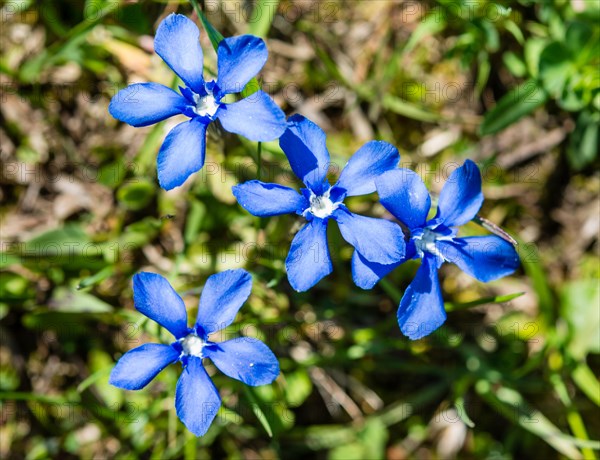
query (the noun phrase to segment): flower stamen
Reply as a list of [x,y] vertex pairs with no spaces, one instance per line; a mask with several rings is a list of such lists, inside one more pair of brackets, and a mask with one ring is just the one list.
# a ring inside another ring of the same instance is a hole
[[201,358],[203,357],[202,351],[206,343],[205,341],[195,334],[192,333],[181,339],[179,341],[182,347],[184,354],[194,356]]
[[324,194],[318,196],[311,192],[310,198],[309,199],[310,205],[304,212],[305,215],[309,211],[313,216],[323,219],[330,216],[338,207],[342,202],[333,202],[330,197],[330,190],[327,190]]
[[420,238],[414,238],[415,245],[420,256],[425,252],[427,252],[437,256],[445,260],[446,259],[435,244],[437,240],[442,240],[447,238],[437,233],[433,230],[429,228],[425,228]]
[[212,118],[216,113],[220,106],[212,93],[208,93],[207,95],[203,96],[197,94],[193,94],[195,105],[192,109],[197,115]]

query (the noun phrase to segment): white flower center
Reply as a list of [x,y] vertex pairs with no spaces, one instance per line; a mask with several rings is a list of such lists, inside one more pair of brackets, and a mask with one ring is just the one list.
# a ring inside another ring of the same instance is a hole
[[442,254],[436,246],[435,242],[438,240],[445,239],[445,237],[436,233],[432,230],[428,228],[425,228],[420,239],[415,239],[415,245],[418,251],[423,252],[428,252],[438,256],[445,260],[446,260]]
[[181,345],[185,354],[202,358],[203,357],[202,350],[207,343],[195,334],[190,334],[184,338],[180,340]]
[[210,117],[214,116],[218,109],[220,105],[216,101],[213,95],[210,93],[205,96],[201,96],[197,94],[194,94],[194,101],[196,105],[193,109],[196,114],[200,116],[206,116]]
[[322,219],[331,215],[338,207],[340,203],[333,203],[330,197],[330,189],[323,194],[324,195],[316,196],[311,191],[310,202],[310,207],[304,212],[309,212],[315,216]]

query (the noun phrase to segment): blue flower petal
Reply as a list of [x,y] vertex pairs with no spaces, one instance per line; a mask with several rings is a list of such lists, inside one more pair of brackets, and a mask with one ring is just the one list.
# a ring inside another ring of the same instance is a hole
[[267,142],[279,138],[286,128],[285,114],[264,91],[258,91],[246,98],[236,102],[227,104],[222,104],[217,114],[218,119],[220,120],[225,130],[229,132],[242,135],[248,139],[254,141]]
[[129,86],[119,91],[112,99],[109,105],[109,112],[115,118],[136,127],[141,127],[150,125],[158,122],[182,112],[187,104],[187,100],[182,96],[173,90],[157,83],[137,83]]
[[211,359],[218,369],[226,375],[232,378],[239,380],[248,385],[252,386],[256,386],[269,384],[276,379],[280,371],[277,359],[267,345],[255,338],[242,337],[219,343],[214,343],[204,349],[205,356]]
[[332,265],[329,252],[327,238],[327,222],[318,218],[314,218],[301,228],[294,238],[291,245],[290,250],[285,262],[289,281],[292,287],[297,291],[306,291],[332,272]]
[[284,214],[293,213],[301,214],[304,209],[309,205],[305,197],[293,189],[272,183],[265,183],[256,180],[252,180],[232,187],[232,191],[238,202],[243,208],[253,215],[261,217],[266,217]]
[[383,206],[399,220],[411,229],[420,227],[424,225],[431,205],[431,199],[426,187],[419,175],[409,169],[399,168],[399,169],[387,172],[382,175],[375,181],[380,200]]
[[167,366],[177,360],[179,356],[179,352],[172,347],[168,345],[148,343],[129,351],[122,356],[117,363],[110,374],[109,383],[117,387],[129,390],[137,390],[146,386],[159,373]]
[[183,184],[189,176],[198,171],[203,167],[205,159],[206,130],[208,126],[197,118],[179,124],[169,132],[160,149],[157,160],[157,166],[159,185],[166,190],[170,190]]
[[279,144],[286,155],[293,171],[303,182],[307,187],[317,195],[322,195],[329,186],[326,182],[326,177],[330,162],[330,156],[326,146],[326,136],[322,129],[311,121],[297,113],[288,119],[288,127],[279,140]]
[[496,235],[457,238],[451,241],[437,241],[436,245],[447,261],[455,263],[466,273],[483,282],[489,282],[511,274],[519,267],[519,257],[513,245]]
[[440,194],[438,205],[438,211],[436,217],[436,221],[449,227],[463,225],[473,219],[481,207],[484,199],[481,189],[482,183],[480,171],[475,163],[470,160],[466,160],[463,166],[456,169],[449,177]]
[[401,300],[397,315],[400,328],[403,334],[414,341],[432,333],[444,323],[446,316],[437,271],[437,263],[433,256],[426,255],[414,278],[406,290]]
[[221,405],[221,400],[218,392],[203,366],[201,358],[190,356],[187,363],[177,383],[176,389],[175,404],[177,415],[187,428],[191,432],[197,436],[202,436],[207,432]]
[[398,164],[400,160],[400,155],[397,148],[387,142],[381,141],[370,141],[361,147],[350,159],[342,171],[336,186],[343,188],[347,191],[347,196],[354,196],[372,193],[376,190],[375,179],[385,172],[395,168]]
[[207,334],[223,329],[232,323],[238,311],[249,296],[252,288],[252,279],[250,274],[242,269],[237,269],[233,270],[229,270],[216,274],[210,276],[205,283],[200,299],[196,326]]
[[378,281],[399,266],[405,259],[397,263],[385,265],[370,262],[360,255],[359,251],[354,251],[352,259],[352,276],[354,281],[357,286],[363,289],[372,289]]
[[219,44],[217,49],[218,63],[218,73],[217,84],[222,95],[232,93],[238,93],[242,91],[250,80],[259,72],[267,61],[268,53],[265,42],[261,38],[250,35],[242,35],[223,39]]
[[145,272],[137,273],[133,278],[134,304],[136,309],[168,330],[177,338],[181,338],[187,334],[187,315],[185,305],[183,301],[164,277],[158,274]]
[[366,260],[380,264],[386,265],[400,262],[405,254],[406,245],[404,239],[403,233],[399,225],[383,219],[361,216],[350,212],[344,207],[339,207],[332,215],[338,224],[343,238],[354,247]]
[[156,52],[183,81],[189,87],[199,94],[205,94],[203,74],[203,54],[199,40],[200,32],[195,23],[182,14],[171,14],[161,22],[155,35],[154,46]]

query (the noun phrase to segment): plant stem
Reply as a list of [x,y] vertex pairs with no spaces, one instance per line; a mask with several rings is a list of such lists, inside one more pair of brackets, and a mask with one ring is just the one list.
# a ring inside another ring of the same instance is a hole
[[262,142],[258,142],[257,151],[257,179],[260,180],[261,176],[261,167],[262,159],[261,161],[262,151]]

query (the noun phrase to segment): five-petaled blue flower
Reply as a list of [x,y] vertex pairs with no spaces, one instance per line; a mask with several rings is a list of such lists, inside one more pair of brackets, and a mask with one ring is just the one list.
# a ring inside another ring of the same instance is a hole
[[[325,133],[314,123],[300,115],[293,115],[288,121],[288,128],[278,141],[288,159],[293,172],[303,181],[307,188],[301,189],[301,194],[290,188],[275,184],[253,180],[233,187],[233,192],[240,205],[255,216],[264,217],[292,213],[304,216],[307,222],[294,237],[286,262],[287,273],[291,286],[298,291],[306,291],[333,270],[327,243],[327,222],[332,218],[337,222],[343,238],[355,248],[355,253],[368,261],[380,264],[392,264],[401,260],[405,252],[405,243],[400,225],[381,219],[361,216],[350,212],[343,202],[345,197],[368,194],[375,191],[375,178],[384,172],[396,167],[400,158],[398,150],[390,144],[382,141],[371,141],[360,148],[349,160],[335,185],[331,186],[326,177],[331,160],[326,145]],[[358,274],[353,272],[354,281],[359,285]]]
[[[457,237],[457,227],[465,224],[474,218],[482,205],[481,176],[478,168],[474,162],[467,160],[464,165],[454,170],[440,193],[437,212],[434,218],[427,220],[431,205],[430,196],[425,185],[416,173],[405,168],[387,172],[376,180],[376,186],[382,204],[400,221],[410,229],[410,239],[406,247],[406,259],[421,258],[422,264],[402,297],[398,312],[398,321],[402,332],[411,339],[416,340],[432,332],[442,325],[446,317],[437,271],[443,262],[453,262],[466,273],[483,282],[491,281],[513,273],[519,265],[519,257],[513,245],[496,235],[465,237]],[[368,289],[399,264],[385,266],[371,263],[358,255],[353,261],[353,270],[361,273],[362,287]]]
[[218,65],[218,80],[206,82],[203,77],[203,54],[199,41],[200,32],[194,22],[182,15],[171,14],[161,22],[156,34],[154,43],[156,52],[181,79],[187,85],[180,88],[181,94],[165,86],[155,83],[133,84],[120,91],[111,101],[109,110],[113,117],[136,127],[148,126],[175,115],[184,114],[192,119],[178,125],[170,131],[160,149],[157,162],[158,178],[161,187],[167,190],[182,185],[190,175],[200,170],[204,164],[207,125],[218,118],[226,131],[242,135],[253,141],[270,141],[278,138],[286,128],[285,115],[269,96],[260,90],[248,97],[232,103],[223,103],[224,95],[241,92],[245,86],[263,67],[267,59],[268,52],[263,39],[249,35],[226,38],[221,41],[217,49]]
[[175,336],[176,341],[169,345],[149,343],[129,351],[118,361],[110,376],[110,383],[118,387],[130,390],[141,389],[169,364],[180,360],[183,370],[176,387],[175,405],[178,416],[192,433],[198,436],[205,434],[217,413],[221,404],[220,396],[203,366],[202,358],[209,358],[225,374],[252,386],[270,384],[280,373],[277,359],[266,345],[257,339],[244,337],[217,343],[208,340],[208,335],[226,327],[232,323],[238,311],[250,294],[252,283],[251,276],[243,269],[225,271],[208,277],[201,296],[196,323],[193,328],[188,328],[186,309],[183,301],[163,276],[151,273],[140,273],[134,276],[134,301],[136,309],[168,330]]

